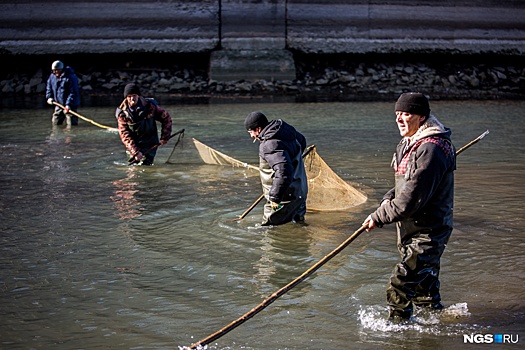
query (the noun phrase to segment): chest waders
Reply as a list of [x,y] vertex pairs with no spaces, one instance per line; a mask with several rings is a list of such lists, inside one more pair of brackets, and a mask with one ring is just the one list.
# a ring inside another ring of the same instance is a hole
[[[140,164],[145,165],[152,165],[157,151],[153,146],[159,143],[157,128],[155,118],[147,118],[147,109],[139,112],[137,117],[133,116],[129,111],[125,111],[128,121],[128,125],[133,134],[133,138],[140,152],[143,153],[144,157]],[[129,161],[130,162],[134,159],[128,151]],[[133,120],[139,120],[137,123],[129,122]]]
[[[452,214],[437,213],[438,208],[427,206],[418,213],[402,221],[396,223],[397,233],[397,246],[402,260],[394,268],[387,289],[387,301],[390,308],[390,317],[409,318],[413,311],[414,305],[436,309],[442,309],[441,296],[439,290],[440,284],[439,280],[440,260],[452,232]],[[443,177],[441,186],[437,190],[437,202],[447,202],[453,200],[448,196],[453,196],[453,173],[450,169]],[[406,156],[411,158],[405,173],[395,175],[395,193],[402,193],[411,172],[410,168],[415,162],[415,152]],[[444,188],[452,188],[446,193],[438,193]]]
[[273,180],[274,174],[275,173],[266,160],[260,157],[260,175],[263,188],[263,193],[267,201],[264,206],[262,226],[273,225],[278,225],[293,221],[298,222],[303,222],[306,211],[306,200],[308,190],[306,180],[306,174],[303,163],[301,154],[299,151],[292,162],[294,166],[293,180],[289,187],[286,191],[280,204],[282,205],[278,210],[273,210],[268,199]]

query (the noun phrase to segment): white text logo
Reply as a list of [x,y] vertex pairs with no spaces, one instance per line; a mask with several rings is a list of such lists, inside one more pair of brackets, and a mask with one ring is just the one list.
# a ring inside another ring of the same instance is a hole
[[472,334],[468,335],[463,335],[463,343],[477,344],[486,343],[484,344],[499,343],[503,343],[514,344],[518,343],[519,339],[518,334]]

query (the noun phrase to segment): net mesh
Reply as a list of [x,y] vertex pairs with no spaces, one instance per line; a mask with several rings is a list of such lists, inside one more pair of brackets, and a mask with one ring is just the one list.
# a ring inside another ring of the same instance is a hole
[[339,177],[318,154],[315,146],[306,156],[304,161],[308,182],[308,189],[307,206],[308,210],[327,211],[345,210],[364,203],[367,199],[366,195]]
[[[311,146],[304,160],[308,183],[307,209],[313,211],[335,211],[349,209],[363,203],[367,200],[367,196],[362,192],[350,184],[339,177],[318,154],[315,146]],[[258,167],[238,160],[216,150],[193,138],[190,145],[183,142],[176,145],[167,162],[172,164],[181,163],[193,163],[219,165],[227,165],[235,167],[246,168],[251,171],[249,173],[255,175],[259,174]]]
[[236,159],[218,151],[208,146],[194,138],[191,138],[191,142],[187,142],[183,137],[174,147],[166,163],[173,164],[200,164],[221,165],[244,168],[251,170],[248,174],[259,174],[259,170],[258,167],[254,166]]
[[199,154],[202,159],[206,164],[229,165],[236,167],[243,167],[258,171],[258,167],[249,164],[238,160],[216,150],[210,147],[195,139],[192,139],[197,150]]

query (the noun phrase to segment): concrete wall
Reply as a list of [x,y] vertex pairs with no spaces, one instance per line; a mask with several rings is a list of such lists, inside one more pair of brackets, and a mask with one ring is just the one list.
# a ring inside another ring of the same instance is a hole
[[326,53],[343,52],[395,52],[407,50],[454,50],[469,52],[501,51],[523,53],[525,49],[525,1],[519,0],[442,0],[398,1],[350,0],[205,0],[181,1],[159,0],[155,1],[113,0],[84,1],[80,0],[50,0],[12,1],[0,0],[0,51],[17,54],[110,53],[131,51],[178,52],[199,52],[215,50],[219,48],[259,50],[274,49],[291,49],[306,52]]
[[295,66],[292,53],[286,49],[286,0],[220,0],[220,50],[216,50],[211,53],[209,73],[210,77],[217,80],[237,80],[241,79],[250,80],[264,79],[269,80],[291,80],[295,78]]
[[0,51],[16,54],[55,54],[78,53],[118,53],[135,51],[156,52],[200,52],[213,50],[219,44],[219,3],[215,0],[183,1],[138,1],[134,0],[118,1],[99,0],[95,1],[67,0],[53,0],[9,1],[1,0],[0,5]]
[[488,0],[454,1],[355,1],[317,0],[315,8],[309,0],[290,0],[287,7],[287,48],[305,52],[339,53],[344,52],[362,53],[371,52],[384,53],[406,51],[425,51],[432,50],[470,53],[495,52],[512,52],[521,54],[525,52],[525,1],[492,1]]
[[292,52],[309,53],[378,53],[427,52],[496,53],[520,55],[525,54],[525,1],[521,0],[385,0],[202,0],[184,1],[158,0],[149,2],[142,0],[26,0],[12,1],[0,0],[0,54],[44,54],[154,52],[177,53],[210,53],[210,75],[213,79],[232,80],[241,78],[258,79],[292,79],[295,75]]

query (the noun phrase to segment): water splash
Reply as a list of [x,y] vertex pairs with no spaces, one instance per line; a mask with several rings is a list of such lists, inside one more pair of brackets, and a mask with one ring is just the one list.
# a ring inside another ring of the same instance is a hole
[[388,310],[386,306],[374,306],[362,307],[358,314],[358,319],[364,330],[368,330],[381,333],[403,333],[409,331],[425,334],[444,335],[455,335],[462,334],[467,330],[472,330],[474,326],[464,322],[471,316],[466,303],[458,303],[449,306],[441,311],[433,311],[422,308],[416,308],[414,313],[410,320],[403,322],[393,322],[387,318]]

